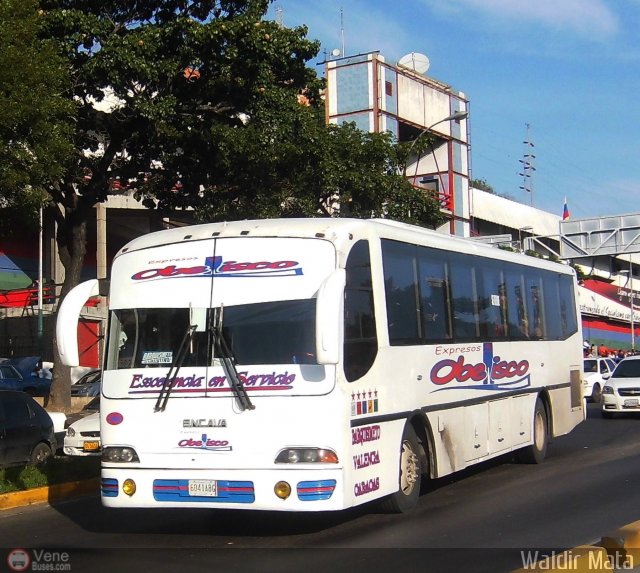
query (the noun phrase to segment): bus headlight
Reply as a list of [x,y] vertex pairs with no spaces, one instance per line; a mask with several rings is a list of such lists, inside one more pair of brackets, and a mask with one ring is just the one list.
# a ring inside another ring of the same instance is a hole
[[104,447],[102,453],[102,461],[106,462],[119,463],[140,462],[139,458],[135,450],[130,447]]
[[311,463],[339,463],[337,454],[332,450],[324,448],[286,448],[279,452],[275,459],[275,463],[282,464]]

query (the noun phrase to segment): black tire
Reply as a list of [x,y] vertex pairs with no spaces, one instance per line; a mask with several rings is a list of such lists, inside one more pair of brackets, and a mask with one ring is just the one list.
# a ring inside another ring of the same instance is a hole
[[598,404],[601,402],[602,398],[602,391],[601,387],[599,383],[595,383],[592,390],[591,398],[591,402]]
[[39,442],[34,448],[31,453],[30,459],[31,465],[42,465],[49,461],[53,454],[53,453],[49,445],[43,442]]
[[602,418],[607,419],[613,419],[615,415],[615,413],[613,412],[607,411],[603,409],[602,408],[601,413]]
[[381,505],[382,510],[388,513],[404,513],[409,511],[417,505],[420,493],[422,475],[420,443],[413,427],[408,423],[404,430],[400,449],[399,464],[399,486],[398,491],[382,500]]
[[533,435],[533,443],[518,451],[518,458],[521,463],[538,464],[543,462],[545,458],[548,444],[548,421],[546,409],[541,399],[538,398],[535,406],[532,431]]

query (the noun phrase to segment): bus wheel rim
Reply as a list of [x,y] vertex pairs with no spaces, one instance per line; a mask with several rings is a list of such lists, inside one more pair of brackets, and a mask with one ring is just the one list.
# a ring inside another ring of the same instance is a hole
[[534,434],[534,441],[537,449],[541,450],[544,444],[544,422],[542,414],[539,412],[537,412],[535,417]]
[[411,445],[408,441],[404,441],[402,446],[401,457],[401,471],[400,482],[401,490],[404,495],[411,495],[419,476],[419,463],[418,458]]

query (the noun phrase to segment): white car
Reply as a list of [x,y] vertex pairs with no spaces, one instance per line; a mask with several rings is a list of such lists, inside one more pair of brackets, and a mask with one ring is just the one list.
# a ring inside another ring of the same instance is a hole
[[65,427],[67,418],[66,414],[59,412],[51,412],[47,411],[48,415],[52,420],[54,427],[54,432],[56,440],[56,449],[61,449],[63,446],[63,442],[65,435]]
[[79,419],[68,427],[64,440],[64,453],[71,456],[79,456],[100,455],[101,451],[100,430],[100,413],[96,412],[88,416]]
[[583,395],[592,402],[599,403],[601,400],[601,393],[606,381],[614,370],[616,365],[615,361],[609,358],[584,358]]
[[602,391],[602,416],[605,418],[612,418],[615,413],[632,412],[636,412],[640,413],[640,356],[632,356],[624,359],[617,364],[616,368],[611,376],[606,382]]

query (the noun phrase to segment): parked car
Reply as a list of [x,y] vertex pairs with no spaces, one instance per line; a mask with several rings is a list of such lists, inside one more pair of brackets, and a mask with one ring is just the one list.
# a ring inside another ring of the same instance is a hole
[[81,377],[76,383],[71,385],[71,397],[93,397],[98,396],[100,392],[101,376],[101,370],[92,370]]
[[29,395],[22,391],[1,390],[0,395],[0,467],[26,463],[40,464],[46,461],[57,450],[57,445],[54,430],[54,422],[47,412]]
[[612,359],[608,358],[585,358],[584,364],[583,395],[592,402],[599,403],[601,400],[602,389],[616,366],[616,362]]
[[100,455],[101,451],[100,430],[100,413],[97,411],[76,421],[68,427],[64,440],[64,453],[71,456],[79,456]]
[[67,417],[65,413],[59,412],[52,412],[46,411],[53,423],[54,427],[54,433],[56,445],[56,451],[62,449],[67,426]]
[[604,418],[612,418],[616,413],[627,412],[640,412],[640,356],[631,356],[624,359],[618,363],[613,373],[604,385],[602,393],[602,407],[601,411]]
[[80,411],[71,413],[66,416],[66,422],[65,429],[77,421],[94,413],[99,411],[100,401],[100,396],[98,395],[89,401]]
[[48,394],[51,383],[51,379],[44,376],[40,376],[42,362],[38,356],[29,356],[29,357],[5,359],[0,365],[0,390],[14,390],[23,391],[33,396],[44,396]]

